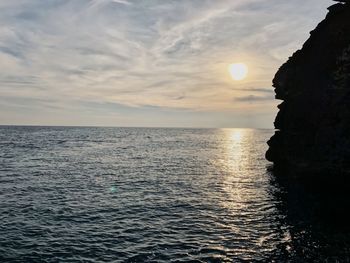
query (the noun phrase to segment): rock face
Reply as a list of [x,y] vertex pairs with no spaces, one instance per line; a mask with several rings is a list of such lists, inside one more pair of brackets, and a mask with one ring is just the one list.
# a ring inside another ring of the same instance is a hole
[[269,148],[265,157],[276,166],[286,167],[300,171],[350,173],[350,2],[343,0],[329,8],[329,12],[325,20],[320,23],[300,50],[294,53],[285,64],[281,66],[273,81],[277,98],[284,101],[278,106],[279,112],[274,123],[277,130],[274,135],[268,142]]

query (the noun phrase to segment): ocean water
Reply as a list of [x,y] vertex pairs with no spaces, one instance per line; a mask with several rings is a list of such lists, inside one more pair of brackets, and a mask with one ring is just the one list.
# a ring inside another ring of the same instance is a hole
[[315,193],[309,193],[306,189],[281,182],[268,169],[270,164],[264,159],[268,138],[273,134],[273,130],[231,129],[173,129],[139,128],[11,127],[1,126],[0,131],[0,262],[258,262],[295,262],[329,260],[349,260],[349,231],[335,219],[344,216],[337,210],[328,210],[338,205],[323,206]]

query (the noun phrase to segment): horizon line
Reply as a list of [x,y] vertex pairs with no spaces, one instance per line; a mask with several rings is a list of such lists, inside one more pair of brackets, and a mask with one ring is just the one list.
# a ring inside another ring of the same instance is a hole
[[262,130],[276,130],[275,128],[253,127],[207,127],[185,126],[114,126],[92,125],[52,125],[32,124],[0,124],[0,127],[47,127],[78,128],[134,128],[147,129],[145,128],[154,129],[243,129]]

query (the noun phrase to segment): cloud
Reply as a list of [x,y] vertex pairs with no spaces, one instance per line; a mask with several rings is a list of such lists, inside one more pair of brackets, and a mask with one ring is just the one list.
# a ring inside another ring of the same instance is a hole
[[272,101],[274,100],[274,96],[261,96],[251,95],[247,95],[249,96],[244,96],[235,98],[234,100],[240,102],[259,102]]
[[237,89],[235,90],[246,92],[250,92],[263,93],[274,94],[274,90],[271,86],[271,88],[245,88]]
[[112,2],[120,4],[128,5],[132,5],[131,4],[129,1],[123,0],[112,0]]
[[[307,38],[308,33],[326,13],[326,6],[330,4],[331,0],[289,1],[283,2],[276,0],[219,0],[182,0],[174,1],[152,0],[147,1],[129,0],[25,0],[11,1],[0,1],[0,103],[4,103],[7,97],[27,98],[26,106],[40,107],[44,112],[47,104],[62,110],[54,116],[64,116],[74,103],[76,112],[87,110],[83,102],[88,102],[92,112],[103,105],[123,105],[130,110],[150,105],[158,109],[169,108],[193,112],[193,123],[198,112],[228,112],[239,114],[248,110],[255,112],[265,110],[266,106],[251,105],[253,101],[269,101],[262,94],[272,94],[272,89],[258,88],[270,86],[273,75],[282,62]],[[246,62],[250,69],[250,78],[240,83],[232,82],[227,72],[227,65],[238,60]],[[277,110],[272,102],[268,109],[271,114]],[[45,103],[37,102],[51,97],[55,100]],[[12,115],[9,109],[6,114]],[[97,112],[94,120],[98,119]],[[110,114],[117,112],[110,110]]]

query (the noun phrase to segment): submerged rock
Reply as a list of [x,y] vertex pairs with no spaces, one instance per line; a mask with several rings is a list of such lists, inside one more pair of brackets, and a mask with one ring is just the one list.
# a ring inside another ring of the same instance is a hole
[[299,51],[295,52],[283,66],[278,70],[273,81],[277,98],[284,101],[278,106],[279,112],[274,123],[277,130],[274,135],[268,142],[269,148],[265,157],[276,165],[291,168],[301,171],[308,171],[317,172],[326,171],[350,173],[350,6],[349,1],[344,0],[330,7],[327,17],[311,33],[310,37]]

